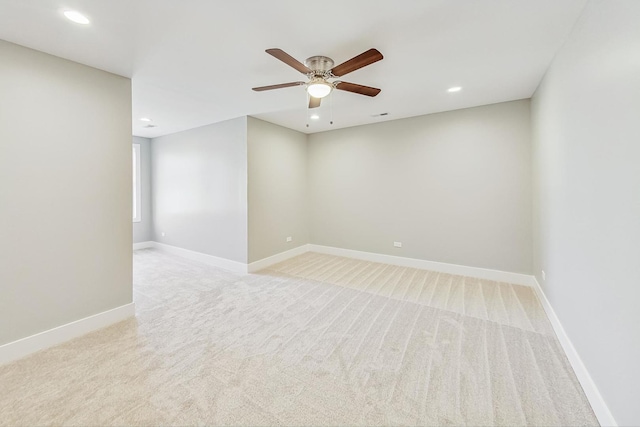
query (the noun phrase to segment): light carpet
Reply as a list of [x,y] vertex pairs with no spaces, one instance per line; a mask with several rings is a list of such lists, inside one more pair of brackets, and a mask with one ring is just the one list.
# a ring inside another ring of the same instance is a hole
[[131,319],[7,365],[0,367],[0,425],[473,425],[497,425],[578,426],[597,425],[597,421],[532,288],[312,253],[304,254],[256,274],[240,275],[150,249],[134,252],[134,294],[137,316]]

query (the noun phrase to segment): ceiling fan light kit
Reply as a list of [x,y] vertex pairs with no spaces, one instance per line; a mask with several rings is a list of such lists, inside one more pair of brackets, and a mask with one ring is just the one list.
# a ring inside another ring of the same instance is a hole
[[333,89],[333,85],[325,80],[318,77],[314,77],[307,85],[307,91],[309,95],[315,98],[323,98],[329,95]]
[[373,97],[380,93],[381,89],[346,82],[329,80],[339,77],[383,59],[382,53],[375,49],[371,49],[335,67],[332,59],[325,56],[313,56],[305,60],[304,64],[280,49],[266,49],[266,52],[307,76],[309,82],[294,82],[253,88],[254,91],[262,91],[304,85],[309,95],[309,108],[316,108],[320,106],[321,99],[329,95],[335,89]]

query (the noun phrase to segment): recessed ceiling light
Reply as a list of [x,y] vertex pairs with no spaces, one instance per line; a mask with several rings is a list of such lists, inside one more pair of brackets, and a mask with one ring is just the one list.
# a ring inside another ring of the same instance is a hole
[[314,120],[318,120],[320,118],[319,115],[315,114],[313,115],[311,115],[310,118]]
[[452,87],[448,89],[448,92],[452,93],[454,92],[458,92],[462,90],[462,87],[458,86],[454,86],[456,87]]
[[150,122],[153,120],[145,117],[144,117],[139,119],[142,121],[146,122]]
[[70,10],[64,12],[65,17],[70,20],[76,23],[84,25],[88,25],[90,22],[88,18],[82,14],[76,11]]

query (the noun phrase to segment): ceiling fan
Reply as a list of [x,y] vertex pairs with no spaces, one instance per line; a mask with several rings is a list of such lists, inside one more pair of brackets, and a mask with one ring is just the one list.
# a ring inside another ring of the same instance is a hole
[[379,94],[381,89],[340,81],[329,81],[374,63],[383,59],[383,55],[377,50],[373,48],[335,67],[332,59],[325,56],[312,56],[301,63],[281,49],[274,48],[265,50],[266,52],[307,76],[308,82],[301,81],[253,88],[254,91],[262,91],[304,85],[309,95],[309,108],[315,108],[320,106],[322,98],[330,94],[332,90],[336,89],[373,97]]

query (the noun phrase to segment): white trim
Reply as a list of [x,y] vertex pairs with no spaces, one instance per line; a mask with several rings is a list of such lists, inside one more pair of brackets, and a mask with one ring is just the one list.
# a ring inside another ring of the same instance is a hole
[[133,243],[133,250],[135,250],[149,248],[155,247],[154,242],[152,241],[147,241],[143,242]]
[[133,171],[132,176],[133,198],[136,200],[133,200],[134,205],[133,206],[134,212],[132,212],[133,222],[141,222],[142,201],[141,192],[141,151],[140,144],[132,143]]
[[504,282],[528,286],[534,286],[534,276],[524,274],[474,267],[403,257],[374,253],[310,244],[309,251],[376,262],[401,266],[428,270],[489,280]]
[[125,305],[65,324],[43,332],[8,343],[0,346],[0,365],[16,360],[36,352],[62,343],[102,328],[106,327],[135,315],[135,303],[130,303]]
[[214,256],[178,247],[157,242],[153,242],[153,247],[169,253],[184,257],[193,260],[201,262],[234,272],[245,274],[247,273],[247,264],[240,262]]
[[536,278],[534,276],[534,289],[549,319],[567,357],[582,387],[601,426],[617,426],[616,422],[584,364],[575,348]]
[[534,277],[530,275],[452,264],[380,254],[333,247],[311,244],[302,245],[296,248],[247,264],[157,242],[142,242],[143,247],[154,247],[163,251],[205,263],[234,272],[243,274],[256,272],[269,266],[278,263],[307,252],[314,252],[369,261],[415,268],[484,279],[528,286],[534,286]]
[[273,265],[302,254],[308,252],[309,252],[309,244],[305,244],[298,247],[274,255],[251,263],[248,266],[248,273],[253,273]]

